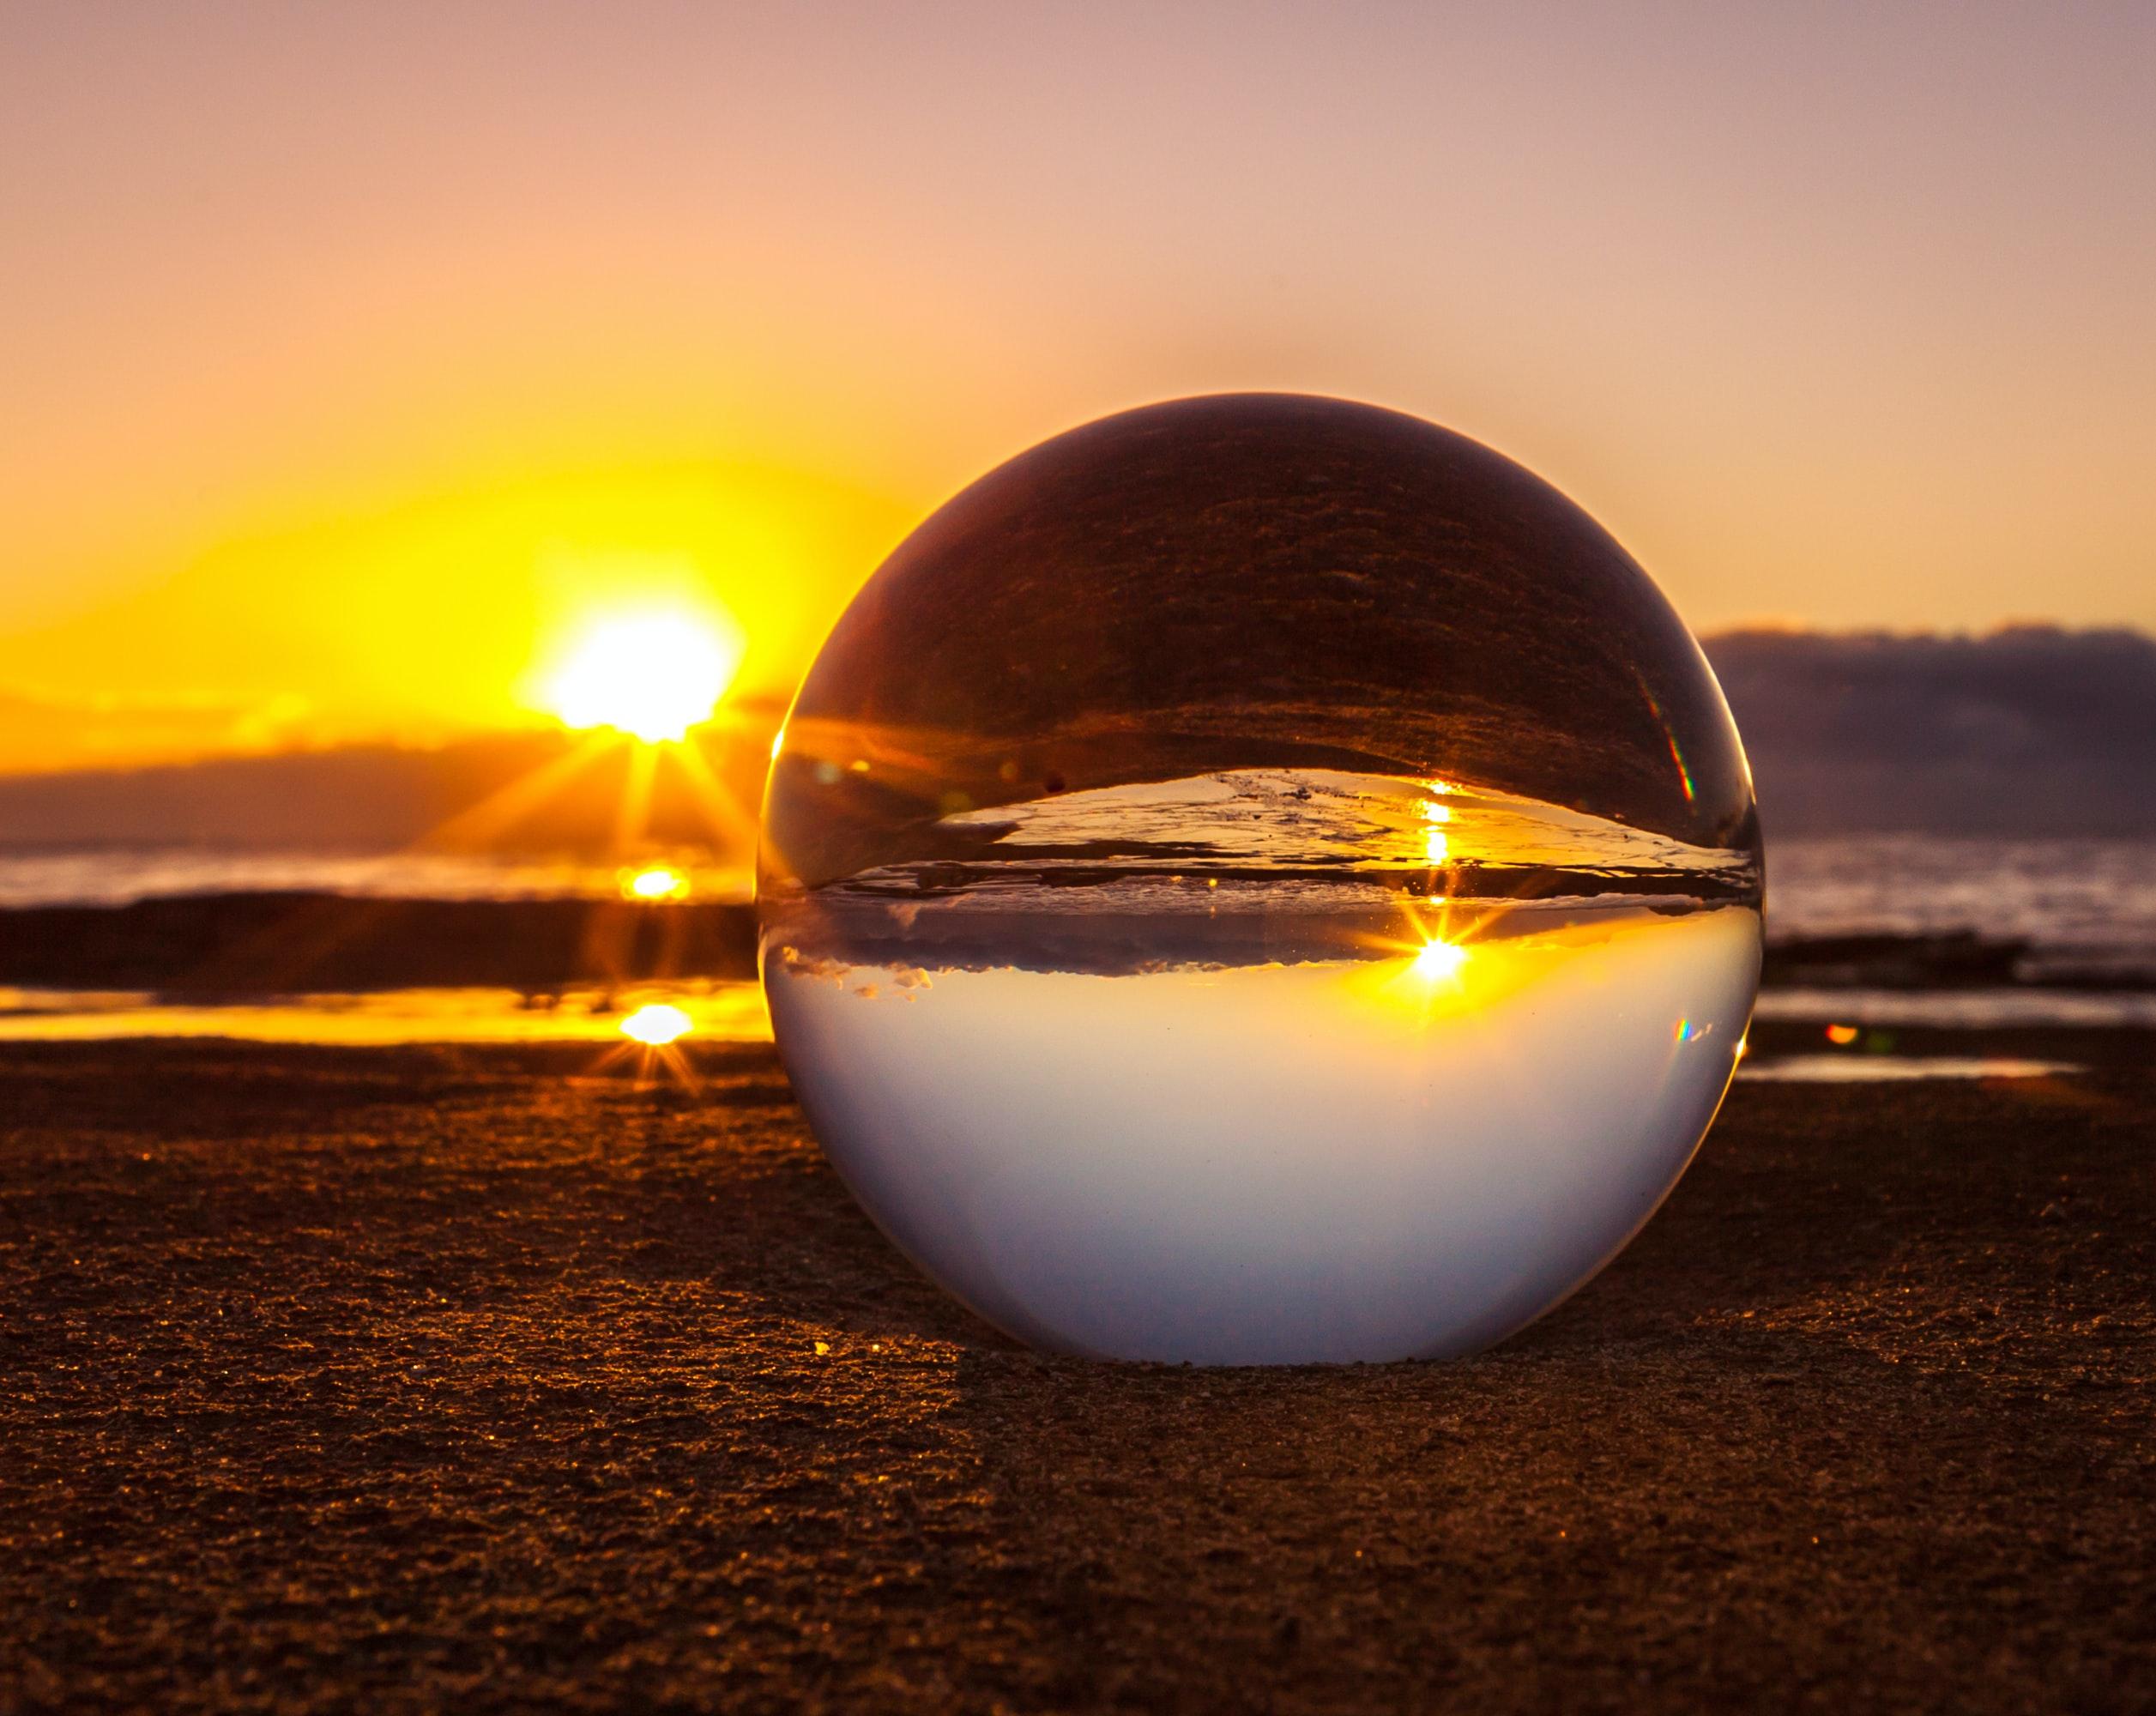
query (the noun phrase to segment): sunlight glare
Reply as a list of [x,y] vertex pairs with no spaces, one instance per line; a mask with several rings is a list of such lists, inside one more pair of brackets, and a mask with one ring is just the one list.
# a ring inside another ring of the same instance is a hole
[[[1452,811],[1446,806],[1434,800],[1422,803],[1421,813],[1427,825],[1424,840],[1426,862],[1434,868],[1446,865],[1449,856],[1449,836],[1443,826],[1452,820]],[[1443,783],[1433,783],[1433,790],[1441,789]]]
[[690,728],[709,717],[740,668],[747,642],[728,615],[674,607],[609,616],[587,625],[545,685],[545,703],[571,728],[612,728],[649,742],[683,740]]
[[1467,949],[1456,944],[1434,940],[1425,944],[1414,958],[1411,969],[1416,976],[1430,982],[1457,977],[1468,958]]
[[619,1027],[623,1035],[647,1046],[656,1047],[671,1043],[690,1032],[693,1022],[683,1009],[669,1004],[652,1003],[637,1008],[622,1020]]

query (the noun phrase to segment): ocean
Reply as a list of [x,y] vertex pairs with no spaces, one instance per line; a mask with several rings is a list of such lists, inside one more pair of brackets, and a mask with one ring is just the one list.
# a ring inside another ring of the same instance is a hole
[[2014,840],[1899,835],[1792,839],[1768,846],[1768,970],[1756,1017],[1771,1020],[1842,1018],[1860,1025],[1966,1028],[2098,1025],[2156,1026],[2156,840]]
[[[1900,834],[1771,840],[1767,854],[1768,977],[1757,1014],[1761,1019],[1846,1019],[1858,1025],[2156,1024],[2156,840],[1990,840]],[[250,996],[208,1006],[197,995],[179,1006],[157,993],[0,987],[0,1037],[218,1033],[371,1042],[609,1036],[636,1007],[680,1001],[698,1033],[731,1040],[756,1037],[769,1028],[746,982],[704,976],[671,984],[569,987],[539,997],[505,988],[438,988],[398,996]],[[465,903],[619,899],[627,872],[611,867],[438,855],[338,855],[130,849],[0,855],[0,911],[286,892]],[[740,868],[687,868],[682,877],[693,898],[740,907],[750,898],[750,879]]]
[[2002,840],[1895,835],[1792,839],[1769,844],[1767,924],[1770,940],[1784,944],[1869,934],[1921,940],[1962,937],[2019,948],[2016,979],[2026,983],[2078,980],[2081,988],[2156,986],[2156,840]]
[[[152,899],[275,893],[330,893],[364,898],[490,901],[609,898],[619,894],[625,867],[532,858],[493,858],[453,854],[403,853],[383,855],[231,852],[201,848],[127,849],[51,849],[0,855],[0,909],[66,905],[118,906]],[[698,897],[746,902],[752,894],[752,877],[746,868],[684,867],[684,879]]]

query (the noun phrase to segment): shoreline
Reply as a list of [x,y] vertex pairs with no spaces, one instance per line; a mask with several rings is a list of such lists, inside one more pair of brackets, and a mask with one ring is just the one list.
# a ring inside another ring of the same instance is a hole
[[[349,991],[427,987],[498,986],[541,991],[577,983],[753,976],[757,932],[755,904],[734,899],[653,903],[605,898],[404,898],[313,891],[164,896],[119,903],[0,907],[0,986],[84,990],[146,990],[184,994]],[[1984,937],[1969,931],[1777,935],[1769,914],[1762,983],[1769,989],[1998,990],[2156,994],[2156,971],[2038,947],[2020,937]],[[1295,953],[1307,937],[1339,939],[1325,913],[1279,917],[1276,931],[1243,932],[1233,913],[1223,927],[1202,914],[1072,915],[1054,926],[1088,969],[1183,925],[1193,958],[1253,934]],[[1365,912],[1340,918],[1346,928],[1366,929],[1383,917]],[[905,920],[933,927],[939,912]]]

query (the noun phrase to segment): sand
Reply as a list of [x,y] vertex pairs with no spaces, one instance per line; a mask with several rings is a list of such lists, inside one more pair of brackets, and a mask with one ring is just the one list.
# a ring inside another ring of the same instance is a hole
[[813,1149],[768,1049],[710,1051],[695,1094],[583,1077],[591,1051],[297,1050],[215,1044],[9,1047],[0,1072],[0,1709],[607,1708],[1353,1709],[1380,1707],[2135,1709],[2156,1703],[2156,1456],[2148,1431],[2156,1242],[2148,1042],[2017,1036],[2016,1052],[2098,1063],[2087,1076],[1984,1086],[1741,1087],[1671,1203],[1614,1268],[1535,1329],[1474,1361],[1343,1369],[1207,1372],[1041,1358],[983,1328],[918,1278],[859,1215]]

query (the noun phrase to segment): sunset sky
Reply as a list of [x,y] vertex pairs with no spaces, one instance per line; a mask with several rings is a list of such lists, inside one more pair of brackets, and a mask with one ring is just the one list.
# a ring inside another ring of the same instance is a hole
[[81,766],[384,734],[416,738],[532,720],[547,660],[622,601],[719,604],[746,638],[740,686],[783,696],[845,596],[920,516],[983,469],[1052,432],[1112,409],[1190,391],[1281,387],[1361,396],[1445,422],[1517,456],[1593,511],[1657,577],[1694,625],[1979,629],[2025,616],[2156,627],[2156,8],[2085,6],[971,7],[12,5],[0,24],[0,770]]

